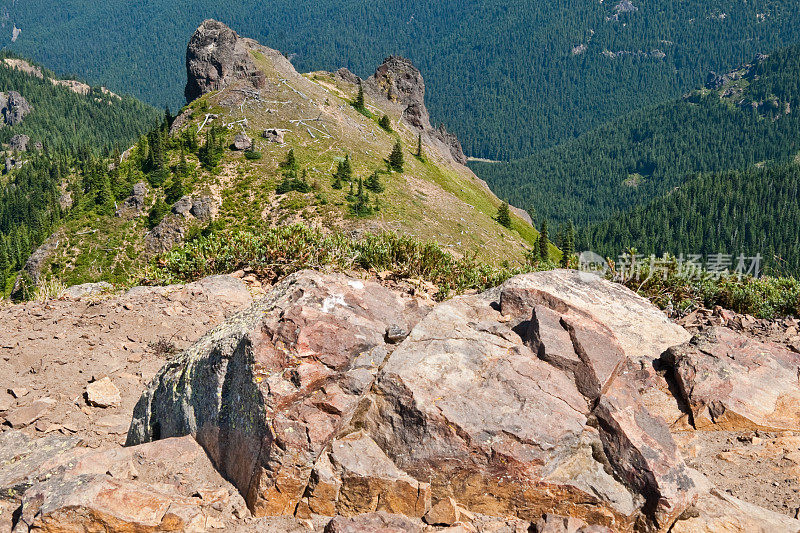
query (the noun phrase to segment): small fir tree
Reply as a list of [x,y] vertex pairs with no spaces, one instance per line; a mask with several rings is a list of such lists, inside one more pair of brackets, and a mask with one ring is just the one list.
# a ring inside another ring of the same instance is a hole
[[357,96],[352,105],[356,109],[360,111],[365,111],[366,109],[365,107],[364,92],[362,83],[359,80],[359,88]]
[[399,140],[395,145],[388,159],[388,163],[391,170],[398,172],[403,172],[404,161],[403,157],[402,146]]
[[385,189],[384,185],[381,183],[380,178],[378,171],[374,171],[367,179],[365,183],[365,187],[372,192],[377,193],[382,193]]
[[384,114],[381,118],[378,123],[381,128],[388,132],[392,132],[393,130],[392,129],[390,120],[388,116]]
[[549,239],[547,225],[547,221],[543,219],[540,230],[539,243],[539,256],[541,261],[545,262],[549,261]]
[[499,208],[496,219],[498,223],[507,228],[510,228],[512,223],[510,213],[509,206],[507,202],[503,202]]

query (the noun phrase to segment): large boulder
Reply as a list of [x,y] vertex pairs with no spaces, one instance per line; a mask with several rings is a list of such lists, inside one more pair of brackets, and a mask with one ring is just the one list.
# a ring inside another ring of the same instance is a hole
[[390,56],[378,67],[372,77],[368,79],[366,83],[387,97],[390,101],[395,102],[403,107],[403,117],[406,122],[420,130],[431,130],[430,117],[424,102],[425,86],[421,72],[417,69],[409,59],[397,56]]
[[306,489],[314,464],[325,448],[347,426],[363,395],[369,390],[377,370],[392,347],[385,339],[386,329],[395,325],[408,330],[429,310],[425,303],[375,284],[336,275],[305,272],[291,276],[275,287],[269,296],[210,333],[187,352],[161,370],[137,404],[128,438],[129,445],[172,436],[195,435],[221,472],[238,487],[257,516],[293,514]]
[[205,531],[209,523],[221,524],[225,505],[235,505],[236,496],[232,498],[223,480],[215,470],[201,447],[190,437],[171,439],[123,449],[93,450],[83,447],[73,447],[77,438],[53,437],[34,440],[14,431],[10,438],[0,437],[0,442],[13,444],[17,450],[25,454],[21,460],[5,462],[0,467],[0,477],[5,495],[20,502],[17,531],[63,532],[68,531],[128,531],[145,532],[168,531]]
[[[160,371],[139,401],[127,439],[131,445],[171,436],[194,435],[223,474],[237,486],[256,515],[352,515],[379,510],[419,519],[448,501],[457,510],[535,521],[548,511],[618,530],[666,530],[696,499],[695,485],[663,420],[649,413],[632,376],[644,361],[651,364],[666,343],[685,340],[686,334],[634,293],[596,278],[556,271],[518,277],[487,293],[457,298],[434,306],[370,282],[310,272],[295,274],[277,286],[267,297],[211,333]],[[638,328],[622,327],[619,312],[638,322]],[[389,334],[400,329],[411,332],[404,340]]]
[[800,388],[797,383],[800,372],[800,355],[775,343],[759,341],[724,327],[713,327],[685,344],[671,348],[663,357],[664,365],[670,368],[682,400],[690,407],[694,427],[698,429],[739,429],[800,430]]
[[17,91],[10,91],[7,93],[0,93],[0,114],[2,114],[4,125],[13,126],[20,124],[23,120],[33,109],[27,100]]
[[256,88],[264,87],[266,76],[258,69],[249,52],[251,41],[241,38],[230,28],[224,24],[215,20],[206,20],[198,28],[190,40],[186,54],[187,80],[184,97],[190,102],[205,94],[222,88],[236,80],[244,80]]
[[[605,315],[565,305],[564,281],[571,281],[565,272],[552,272],[514,278],[496,290],[439,304],[411,333],[384,365],[360,425],[367,427],[370,435],[398,466],[415,478],[430,481],[433,498],[451,497],[471,510],[491,515],[514,516],[532,520],[546,511],[578,517],[592,523],[625,530],[639,520],[665,530],[694,500],[694,485],[665,423],[649,413],[626,375],[630,360]],[[664,322],[654,309],[644,306],[632,292],[613,290],[621,306],[647,311],[637,318],[642,329],[658,329]],[[599,304],[613,288],[596,278],[585,282],[576,277],[571,283],[582,290],[588,303]]]

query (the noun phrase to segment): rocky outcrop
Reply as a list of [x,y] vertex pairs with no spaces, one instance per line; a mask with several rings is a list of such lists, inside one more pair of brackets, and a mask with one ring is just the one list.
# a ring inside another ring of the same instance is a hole
[[13,126],[21,123],[26,115],[34,109],[23,96],[18,92],[12,90],[7,93],[0,93],[0,113],[2,113],[4,125]]
[[[425,84],[421,73],[409,59],[397,56],[390,56],[379,66],[374,74],[366,80],[365,86],[372,91],[383,96],[400,107],[402,111],[401,117],[407,124],[443,144],[454,160],[462,164],[466,164],[467,160],[463,152],[462,146],[455,135],[447,132],[443,125],[436,129],[431,126],[429,113],[425,105]],[[338,74],[343,80],[348,81],[349,76],[340,70]]]
[[148,188],[146,182],[137,182],[132,188],[130,196],[124,200],[115,213],[115,216],[119,217],[130,216],[137,216],[143,211]]
[[134,444],[171,436],[194,435],[224,475],[234,483],[245,496],[251,509],[258,515],[292,515],[305,492],[316,460],[340,431],[346,427],[389,349],[384,337],[387,328],[395,324],[408,329],[428,310],[424,304],[373,283],[337,276],[301,273],[280,283],[267,298],[213,332],[158,374],[136,407],[127,443]]
[[29,136],[23,134],[19,134],[13,136],[9,141],[9,149],[13,151],[22,152],[27,151],[30,138]]
[[760,342],[724,327],[715,327],[695,337],[688,343],[670,349],[663,357],[664,362],[670,369],[683,401],[690,407],[694,427],[698,429],[722,429],[743,428],[800,431],[800,414],[797,409],[800,398],[798,379],[800,372],[800,354],[770,342]]
[[409,59],[397,56],[390,56],[379,66],[374,74],[365,82],[370,86],[390,100],[402,106],[404,110],[402,117],[407,123],[419,130],[431,130],[430,117],[424,102],[425,90],[425,84],[421,73]]
[[22,298],[25,291],[37,286],[41,279],[43,269],[46,263],[58,247],[60,242],[60,234],[54,234],[31,254],[24,265],[21,275],[17,277],[16,281],[11,293],[13,298],[17,299]]
[[146,253],[152,255],[164,253],[183,241],[186,231],[183,216],[172,213],[168,215],[155,227],[146,233],[144,241]]
[[220,89],[235,80],[246,80],[255,88],[261,88],[265,82],[265,75],[256,66],[250,54],[251,41],[241,38],[231,28],[220,22],[213,20],[206,20],[198,28],[191,39],[187,49],[186,64],[188,81],[185,90],[185,98],[190,102],[206,93]]
[[456,135],[448,132],[443,124],[441,124],[435,133],[436,137],[447,147],[449,148],[450,153],[454,160],[463,165],[467,164],[467,158],[463,151],[463,148]]
[[[256,515],[355,515],[378,510],[415,518],[447,515],[444,503],[451,502],[453,511],[536,520],[549,511],[620,531],[641,528],[665,531],[696,500],[697,490],[664,421],[649,413],[630,374],[642,363],[656,360],[665,347],[685,341],[688,334],[632,292],[597,278],[561,271],[521,276],[483,294],[457,298],[434,307],[367,281],[310,272],[295,274],[274,288],[268,297],[206,337],[158,373],[136,407],[128,439],[130,445],[172,436],[193,435],[228,479],[237,486]],[[624,327],[623,321],[636,316],[637,328]],[[390,341],[388,331],[410,331]]]

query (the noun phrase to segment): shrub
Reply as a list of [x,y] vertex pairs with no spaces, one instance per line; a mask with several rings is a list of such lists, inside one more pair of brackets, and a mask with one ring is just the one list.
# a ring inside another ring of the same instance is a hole
[[155,228],[163,219],[168,213],[170,208],[163,200],[159,198],[153,206],[149,212],[148,217],[148,225],[150,229]]

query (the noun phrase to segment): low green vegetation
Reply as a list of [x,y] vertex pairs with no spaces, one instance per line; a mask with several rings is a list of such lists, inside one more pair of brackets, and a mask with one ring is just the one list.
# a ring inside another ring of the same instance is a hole
[[[258,232],[239,230],[200,236],[155,259],[136,281],[161,284],[193,281],[209,275],[229,273],[247,268],[273,282],[303,269],[330,271],[373,273],[391,271],[397,278],[430,282],[438,288],[437,298],[445,298],[472,290],[484,290],[498,285],[514,275],[556,268],[556,264],[550,260],[533,259],[524,264],[492,266],[470,257],[457,258],[437,244],[391,233],[369,234],[356,240],[338,232],[327,234],[299,223]],[[693,277],[681,274],[677,262],[671,268],[652,274],[645,263],[635,277],[626,277],[612,268],[607,275],[650,299],[662,308],[674,312],[687,312],[699,306],[712,307],[718,305],[762,318],[785,316],[800,316],[800,282],[793,278],[760,278],[728,276],[717,278],[707,273]],[[576,256],[568,256],[567,265],[576,265]]]

